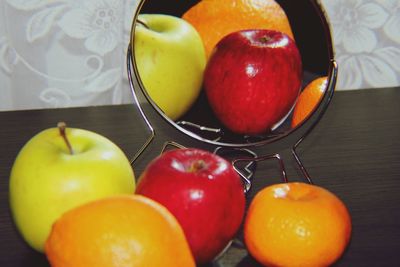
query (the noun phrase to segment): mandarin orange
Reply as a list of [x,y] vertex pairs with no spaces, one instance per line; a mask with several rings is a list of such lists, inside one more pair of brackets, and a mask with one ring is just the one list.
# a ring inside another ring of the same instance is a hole
[[250,29],[269,29],[281,31],[293,38],[292,30],[288,19],[285,12],[279,4],[273,0],[231,0],[227,1],[215,0],[202,0],[185,12],[181,17],[193,25],[199,33],[203,40],[205,47],[207,58],[217,43],[225,36],[230,33],[241,30]]
[[251,202],[245,219],[244,230],[245,243],[250,254],[259,262],[266,266],[329,266],[341,256],[349,241],[351,233],[351,221],[349,213],[343,202],[334,194],[321,187],[303,183],[294,182],[269,186],[259,191]]
[[325,92],[327,85],[328,79],[327,75],[323,77],[320,77],[315,79],[308,84],[300,94],[293,111],[293,114],[291,123],[291,127],[293,128],[300,124],[304,120],[312,113],[317,106],[321,100]]
[[45,251],[51,266],[56,267],[128,267],[141,266],[189,267],[195,265],[194,260],[182,229],[175,218],[165,207],[150,199],[139,195],[114,196],[102,199],[82,205],[67,212],[59,219],[55,223],[45,245]]

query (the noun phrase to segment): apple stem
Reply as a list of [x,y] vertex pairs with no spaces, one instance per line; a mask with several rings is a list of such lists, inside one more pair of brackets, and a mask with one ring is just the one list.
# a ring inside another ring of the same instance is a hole
[[138,19],[136,20],[138,23],[139,24],[146,28],[146,29],[150,29],[148,25],[142,21]]
[[270,41],[272,39],[270,37],[266,36],[262,36],[260,39],[260,40],[262,43],[266,43]]
[[189,169],[189,172],[196,172],[206,167],[206,163],[202,160],[197,160],[195,161],[194,161],[191,165]]
[[57,125],[57,126],[59,130],[60,134],[64,140],[66,144],[71,155],[75,154],[74,153],[74,152],[70,143],[66,135],[66,123],[64,122],[59,122]]

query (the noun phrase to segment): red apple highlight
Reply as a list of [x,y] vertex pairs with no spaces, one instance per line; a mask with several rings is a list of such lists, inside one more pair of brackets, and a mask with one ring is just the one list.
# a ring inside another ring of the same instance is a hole
[[165,206],[178,220],[184,231],[197,263],[205,263],[211,261],[223,250],[239,229],[243,219],[245,207],[245,201],[244,188],[240,177],[233,168],[230,162],[217,155],[199,149],[189,148],[167,151],[150,163],[140,177],[136,189],[136,193],[149,197]]
[[295,102],[301,89],[302,75],[302,63],[300,53],[293,39],[281,32],[272,30],[262,29],[258,30],[245,30],[232,33],[224,37],[216,46],[208,62],[204,75],[204,86],[207,97],[212,109],[223,125],[235,133],[244,134],[261,134],[269,131],[289,113]]

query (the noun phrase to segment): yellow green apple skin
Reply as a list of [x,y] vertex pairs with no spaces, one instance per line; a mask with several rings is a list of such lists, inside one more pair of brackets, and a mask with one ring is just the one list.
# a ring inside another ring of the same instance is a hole
[[133,170],[129,161],[121,149],[110,140],[96,133],[81,129],[67,128],[65,133],[73,150],[72,155],[58,128],[50,128],[39,133],[30,139],[22,148],[16,158],[11,171],[9,188],[10,206],[14,221],[24,240],[33,248],[39,252],[43,252],[45,242],[50,232],[53,222],[67,210],[90,201],[111,195],[133,193],[135,189],[135,179]]
[[203,78],[203,74],[206,63],[206,57],[203,43],[200,36],[193,26],[184,20],[180,18],[168,15],[154,14],[140,14],[137,19],[147,26],[137,23],[133,39],[135,59],[140,78],[148,94],[158,107],[171,119],[175,120],[182,116],[191,106],[197,98],[201,90]]

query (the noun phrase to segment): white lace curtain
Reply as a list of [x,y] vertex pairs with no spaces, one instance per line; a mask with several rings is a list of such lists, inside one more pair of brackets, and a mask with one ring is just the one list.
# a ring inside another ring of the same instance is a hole
[[322,0],[328,13],[334,35],[334,43],[336,51],[336,59],[339,65],[339,71],[337,89],[355,89],[370,88],[391,87],[400,86],[400,0]]
[[[126,79],[125,63],[126,51],[129,39],[132,16],[139,0],[1,0],[0,5],[0,110],[28,109],[116,104],[132,102]],[[337,90],[393,86],[399,86],[400,58],[400,0],[323,0],[332,24],[336,51],[340,69]]]
[[1,0],[0,5],[0,110],[95,105],[124,103],[130,101],[129,92],[126,85],[124,61],[129,40],[132,16],[137,4],[137,0],[51,0]]

